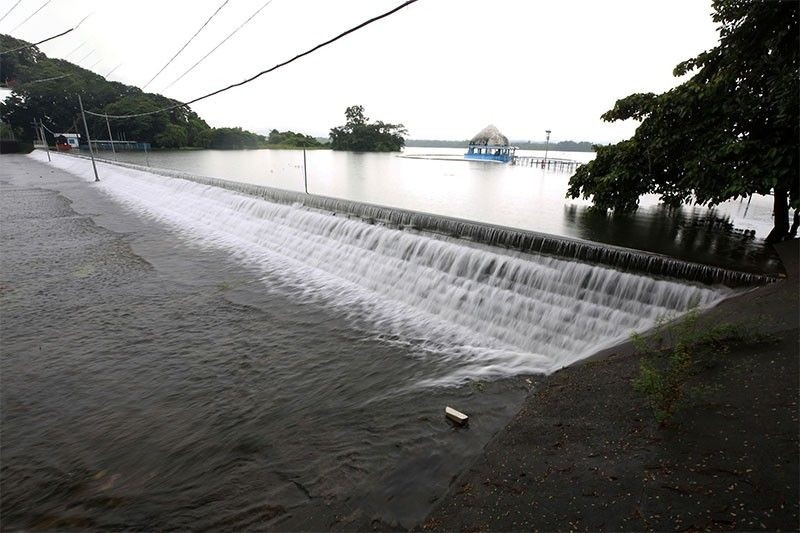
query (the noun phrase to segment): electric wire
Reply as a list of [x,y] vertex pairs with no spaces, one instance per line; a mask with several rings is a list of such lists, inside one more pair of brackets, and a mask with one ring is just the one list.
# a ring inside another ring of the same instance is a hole
[[22,0],[17,0],[17,2],[13,4],[9,10],[1,17],[0,18],[0,22],[1,22],[19,5]]
[[83,42],[66,55],[65,55],[63,59],[65,60],[74,53],[81,48],[86,45],[87,41],[83,41]]
[[[39,119],[39,122],[44,129],[48,132],[55,137],[55,136],[59,134],[53,131],[45,125],[41,119]],[[71,130],[76,130],[76,126],[72,126],[62,133],[69,133],[73,131]],[[79,134],[78,130],[73,133]]]
[[12,49],[7,50],[0,52],[0,56],[1,55],[37,46],[46,42],[57,38],[72,32],[75,28],[71,28],[63,32],[37,42],[25,45]]
[[7,50],[0,52],[0,55],[17,51],[28,48],[34,47],[67,34],[77,29],[91,14],[86,16],[75,26],[63,32],[34,43],[30,43],[16,48]]
[[123,64],[122,62],[121,62],[111,69],[108,73],[103,76],[105,78],[107,78]]
[[247,24],[257,15],[270,4],[274,0],[267,0],[263,5],[226,37],[211,50],[176,79],[174,80],[168,85],[162,89],[162,92],[168,89],[184,77],[232,37]]
[[131,118],[150,115],[163,112],[182,107],[185,107],[197,102],[229,90],[249,83],[262,76],[285,66],[322,48],[329,45],[338,40],[373,23],[390,16],[408,6],[419,0],[407,0],[407,1],[386,12],[371,18],[339,34],[332,38],[309,49],[287,60],[277,64],[250,77],[242,81],[230,85],[186,102],[182,102],[153,111],[141,113],[122,115],[109,115],[92,112],[87,110],[86,113],[91,115],[118,119]]
[[97,50],[95,49],[93,49],[82,58],[75,63],[78,64],[78,65],[90,56]]
[[143,90],[163,72],[183,51],[211,21],[230,0],[224,0],[222,4],[214,12],[192,36],[167,62],[142,88]]
[[28,81],[17,84],[14,86],[16,87],[34,84],[39,83],[56,80],[65,78],[70,77],[74,74],[71,73],[42,79]]
[[49,4],[52,0],[46,0],[44,4],[41,6],[35,11],[16,26],[8,33],[11,33],[15,31],[29,20],[38,13]]

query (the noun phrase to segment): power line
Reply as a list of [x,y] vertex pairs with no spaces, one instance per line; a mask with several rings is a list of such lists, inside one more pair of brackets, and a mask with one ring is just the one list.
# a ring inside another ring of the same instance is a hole
[[50,133],[55,136],[57,134],[51,130],[46,126],[45,126],[41,120],[40,119],[40,123],[44,129]]
[[46,42],[57,38],[72,32],[75,28],[71,28],[61,33],[34,43],[21,46],[13,49],[7,50],[0,52],[0,56],[4,54],[18,51],[24,49],[34,47]]
[[65,60],[74,53],[81,48],[86,45],[87,41],[83,41],[83,42],[66,55],[65,55],[63,59]]
[[118,64],[113,68],[106,74],[102,77],[107,78],[123,64],[122,62]]
[[39,12],[51,2],[53,0],[46,0],[45,3],[11,30],[10,30],[9,34],[15,31],[29,20]]
[[392,9],[382,14],[369,19],[341,33],[336,36],[301,53],[281,63],[277,64],[270,68],[262,71],[242,81],[204,95],[184,103],[180,103],[153,111],[142,113],[123,115],[107,115],[86,111],[87,114],[119,119],[145,116],[167,111],[178,108],[188,106],[199,101],[251,82],[262,76],[285,66],[326,46],[360,29],[389,16],[418,1],[419,0],[407,0],[407,1]]
[[0,55],[17,51],[28,48],[34,47],[67,34],[77,29],[90,15],[87,15],[75,26],[63,32],[34,43],[27,44],[16,48],[7,50],[0,52]]
[[173,85],[184,77],[232,37],[273,1],[274,0],[268,0],[247,19],[203,57],[194,64],[176,79],[168,85],[162,89],[162,92],[168,89]]
[[93,49],[82,58],[75,63],[78,64],[78,65],[90,56],[97,50],[95,49]]
[[1,22],[20,4],[21,0],[17,0],[17,2],[13,4],[9,10],[1,17],[0,18],[0,22]]
[[[54,132],[49,128],[43,124],[42,120],[40,119],[39,121],[43,128],[54,136],[58,135],[58,133]],[[72,126],[62,133],[68,133],[72,130],[76,130],[76,126]],[[80,134],[78,133],[80,132],[76,131],[74,132]]]
[[178,56],[209,23],[230,0],[224,0],[223,2],[216,10],[191,37],[169,60],[142,88],[143,90],[157,77],[163,72],[165,68],[171,64]]
[[23,86],[33,84],[50,81],[71,77],[74,74],[67,74],[46,78],[42,79],[23,82],[16,85],[17,86]]

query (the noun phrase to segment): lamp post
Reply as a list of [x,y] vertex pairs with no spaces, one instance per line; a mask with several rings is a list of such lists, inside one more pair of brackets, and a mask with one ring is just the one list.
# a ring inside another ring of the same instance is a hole
[[546,143],[545,154],[543,163],[547,164],[546,163],[548,154],[549,142],[551,131],[550,129],[546,130]]

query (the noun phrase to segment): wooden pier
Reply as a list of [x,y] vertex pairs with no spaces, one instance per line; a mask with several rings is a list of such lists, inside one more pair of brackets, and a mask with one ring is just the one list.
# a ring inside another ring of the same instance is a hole
[[513,165],[524,166],[539,167],[544,169],[553,170],[571,171],[576,169],[581,163],[574,160],[555,158],[546,158],[539,156],[515,156],[511,162]]

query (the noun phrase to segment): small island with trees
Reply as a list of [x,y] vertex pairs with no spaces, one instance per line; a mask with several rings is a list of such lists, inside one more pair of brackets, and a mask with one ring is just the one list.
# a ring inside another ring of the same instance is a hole
[[355,105],[347,108],[345,112],[346,124],[342,126],[332,128],[330,132],[332,150],[338,150],[382,152],[389,152],[400,151],[405,145],[404,135],[408,134],[403,124],[392,124],[379,121],[371,123],[364,113],[364,107],[360,105]]

